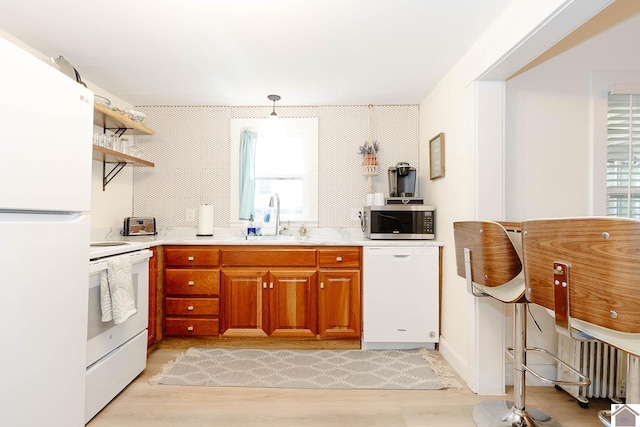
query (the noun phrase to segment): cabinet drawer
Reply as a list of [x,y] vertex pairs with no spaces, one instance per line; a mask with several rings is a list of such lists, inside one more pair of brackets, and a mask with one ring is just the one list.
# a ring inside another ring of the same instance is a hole
[[347,247],[347,248],[318,249],[319,265],[322,268],[337,268],[341,267],[356,268],[360,266],[360,248]]
[[210,266],[217,266],[219,262],[219,250],[208,247],[185,246],[183,247],[167,247],[165,250],[165,264],[168,266],[187,267]]
[[166,335],[175,336],[183,336],[196,335],[200,336],[209,335],[219,335],[219,319],[215,318],[210,319],[190,318],[179,318],[167,317],[165,320],[165,331]]
[[201,269],[166,269],[165,274],[165,295],[218,295],[220,290],[219,279],[219,270]]
[[192,316],[217,315],[219,314],[219,298],[185,298],[167,297],[165,300],[166,315]]
[[258,267],[316,267],[316,250],[307,248],[293,249],[277,249],[266,247],[257,249],[249,249],[239,248],[221,251],[221,265],[227,267],[241,266]]

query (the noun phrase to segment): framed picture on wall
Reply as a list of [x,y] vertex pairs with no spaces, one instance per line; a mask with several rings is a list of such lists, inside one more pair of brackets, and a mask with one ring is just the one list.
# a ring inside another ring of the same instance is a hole
[[446,176],[445,175],[445,144],[444,146],[445,138],[444,133],[440,133],[429,140],[430,156],[430,179],[432,180]]

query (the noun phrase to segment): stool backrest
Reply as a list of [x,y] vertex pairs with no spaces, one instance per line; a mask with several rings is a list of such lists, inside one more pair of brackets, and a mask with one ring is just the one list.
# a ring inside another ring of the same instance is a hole
[[[489,221],[463,221],[454,223],[454,236],[456,251],[457,274],[461,277],[466,278],[465,265],[465,249],[470,249],[471,271],[472,281],[484,287],[483,291],[506,302],[511,302],[517,298],[513,296],[507,299],[499,296],[499,291],[494,295],[491,288],[498,288],[513,281],[520,273],[522,269],[520,258],[505,228],[500,223]],[[521,285],[522,291],[524,293],[524,284]],[[516,292],[521,296],[521,292]]]
[[554,284],[555,271],[553,264],[567,266],[568,300],[568,312],[570,317],[615,331],[634,333],[640,333],[640,221],[623,218],[590,217],[530,220],[522,222],[522,238],[525,281],[527,288],[526,297],[529,301],[555,311],[557,285],[563,287],[562,283]]

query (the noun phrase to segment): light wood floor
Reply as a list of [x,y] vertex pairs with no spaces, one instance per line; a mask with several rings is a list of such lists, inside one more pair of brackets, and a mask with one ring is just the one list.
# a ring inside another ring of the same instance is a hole
[[[165,340],[149,355],[147,369],[89,423],[88,427],[183,427],[213,426],[232,427],[238,426],[309,427],[327,426],[372,427],[422,427],[426,426],[467,427],[474,426],[471,416],[472,407],[481,400],[510,398],[511,389],[506,396],[477,396],[466,388],[431,391],[397,390],[307,390],[228,388],[151,385],[147,381],[162,369],[163,365],[191,346],[197,346],[305,348],[359,348],[359,343],[347,341],[300,341],[268,342],[262,341],[213,339],[204,341],[184,340]],[[571,396],[552,387],[527,387],[526,405],[549,414],[565,427],[601,427],[596,414],[600,409],[609,409],[610,401],[603,399],[590,399],[589,409],[582,409]]]

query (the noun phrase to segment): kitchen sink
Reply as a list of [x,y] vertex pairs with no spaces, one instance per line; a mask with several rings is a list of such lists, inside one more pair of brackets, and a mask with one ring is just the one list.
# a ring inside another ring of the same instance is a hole
[[91,242],[90,245],[92,247],[104,247],[121,246],[129,244],[127,243],[129,242],[115,241],[105,241],[101,242]]
[[239,238],[240,240],[255,241],[305,241],[309,240],[309,236],[289,235],[264,235],[262,236],[246,236]]

